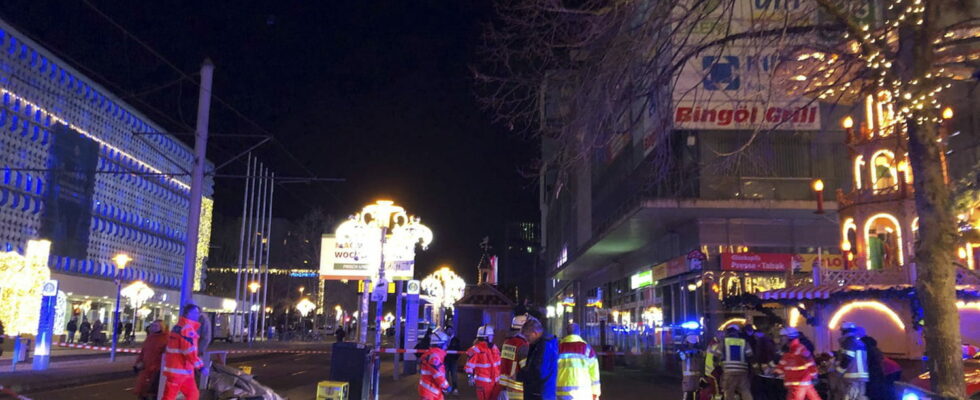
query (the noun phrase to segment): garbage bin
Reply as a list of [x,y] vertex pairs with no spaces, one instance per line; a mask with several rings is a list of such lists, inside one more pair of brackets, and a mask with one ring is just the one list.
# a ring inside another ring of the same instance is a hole
[[349,386],[350,399],[364,399],[369,397],[371,377],[369,367],[370,348],[357,343],[339,342],[332,345],[330,380],[337,382],[347,382]]

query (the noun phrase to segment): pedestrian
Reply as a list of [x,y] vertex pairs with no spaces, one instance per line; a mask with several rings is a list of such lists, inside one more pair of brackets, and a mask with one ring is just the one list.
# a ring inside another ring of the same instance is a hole
[[895,361],[886,356],[883,356],[882,361],[882,366],[885,382],[885,389],[892,399],[894,399],[895,387],[896,382],[902,379],[902,367]]
[[861,340],[863,330],[853,322],[846,322],[841,325],[840,351],[837,356],[837,370],[842,376],[840,391],[838,398],[845,400],[867,400],[866,393],[866,385],[869,380],[868,365],[868,356],[865,344]]
[[591,347],[582,339],[579,325],[575,323],[568,323],[565,330],[566,335],[560,342],[558,346],[558,376],[556,386],[556,394],[558,398],[570,400],[597,400],[601,394],[601,387],[597,355]]
[[124,340],[129,343],[132,343],[134,339],[133,338],[133,329],[134,327],[132,322],[131,321],[127,321],[124,325],[123,331],[124,333]]
[[506,339],[502,346],[501,354],[500,377],[490,398],[496,399],[500,397],[501,393],[506,393],[506,398],[512,400],[522,400],[524,391],[523,385],[518,378],[519,373],[526,365],[529,346],[528,341],[520,331],[527,319],[527,315],[517,315],[512,319],[511,330],[512,332],[510,337]]
[[73,316],[68,323],[66,328],[67,334],[67,343],[74,343],[75,334],[78,329],[78,324],[77,317]]
[[821,400],[812,382],[817,378],[818,370],[812,354],[800,340],[800,333],[794,327],[785,327],[780,330],[780,339],[783,346],[783,353],[775,369],[775,373],[783,377],[783,383],[787,391],[786,400]]
[[346,335],[346,333],[343,327],[344,326],[339,326],[335,332],[336,340],[339,344],[340,343],[344,342]]
[[893,389],[890,389],[884,372],[883,366],[885,357],[878,347],[875,339],[866,335],[860,338],[861,342],[864,343],[867,352],[868,372],[869,379],[866,385],[866,396],[871,400],[894,400]]
[[142,345],[142,347],[134,366],[134,371],[138,372],[137,381],[134,388],[134,392],[139,399],[155,399],[158,391],[161,364],[162,358],[166,348],[169,333],[165,328],[162,320],[156,320],[147,326],[147,336]]
[[686,336],[684,341],[678,350],[678,355],[681,361],[682,371],[682,379],[681,383],[684,400],[697,400],[702,377],[702,364],[706,357],[698,346],[699,339],[696,334],[691,333]]
[[419,360],[420,367],[419,392],[421,400],[444,400],[444,392],[449,391],[449,384],[446,378],[446,373],[444,361],[446,355],[445,348],[449,339],[446,334],[440,331],[436,331],[429,335],[428,345],[430,346],[421,356]]
[[87,319],[87,318],[83,316],[82,321],[79,327],[80,338],[79,339],[79,343],[85,344],[90,341],[91,325]]
[[424,351],[430,348],[430,342],[433,331],[431,328],[428,328],[421,340],[420,338],[414,348],[418,350]]
[[453,326],[450,325],[445,327],[444,331],[449,338],[447,346],[447,350],[451,352],[455,351],[457,353],[448,353],[445,358],[446,370],[448,379],[450,386],[450,392],[454,394],[458,394],[458,378],[457,380],[459,352],[462,351],[461,344],[459,338],[455,335],[455,331]]
[[769,370],[779,361],[778,349],[776,343],[771,336],[760,330],[757,330],[750,325],[746,325],[745,330],[748,337],[747,341],[753,352],[751,363],[757,373],[752,375],[751,380],[751,385],[753,398],[757,400],[781,400],[786,397],[783,387],[784,383],[775,377],[763,372]]
[[166,379],[162,400],[175,400],[179,393],[183,393],[185,400],[199,400],[199,393],[195,379],[194,371],[198,369],[202,370],[202,374],[208,373],[202,361],[198,355],[198,336],[200,309],[197,305],[189,303],[183,307],[179,321],[169,333],[164,360],[163,374]]
[[715,354],[717,360],[721,360],[722,370],[722,391],[726,400],[732,400],[737,392],[743,400],[752,400],[751,386],[749,374],[749,361],[753,354],[752,350],[747,341],[741,337],[738,325],[731,325],[726,330],[726,334],[719,352]]
[[716,332],[708,344],[705,351],[704,386],[699,393],[699,400],[720,400],[722,397],[720,386],[722,371],[720,367],[720,361],[718,355],[721,351],[721,343],[724,338],[724,332]]
[[102,321],[98,319],[92,324],[91,342],[95,344],[103,344],[104,340],[105,340],[103,331],[104,327]]
[[467,359],[464,369],[467,375],[470,386],[475,386],[478,400],[490,400],[493,389],[499,378],[500,356],[499,350],[493,343],[494,330],[490,325],[485,325],[478,328],[477,333],[477,338],[473,346],[466,351]]
[[540,320],[529,318],[522,328],[521,333],[528,339],[529,347],[526,367],[521,369],[519,376],[524,388],[524,400],[556,400],[556,387],[558,370],[558,339],[544,330]]

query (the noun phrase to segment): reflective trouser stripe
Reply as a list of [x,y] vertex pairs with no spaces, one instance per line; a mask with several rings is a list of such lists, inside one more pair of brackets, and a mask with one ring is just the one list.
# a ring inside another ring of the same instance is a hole
[[485,382],[491,383],[494,382],[493,380],[487,377],[479,376],[474,376],[474,380],[476,381]]
[[425,382],[420,381],[419,385],[423,388],[437,395],[441,393],[441,390],[439,390],[433,387]]
[[162,370],[163,372],[168,373],[183,375],[190,375],[194,372],[192,370],[164,367]]

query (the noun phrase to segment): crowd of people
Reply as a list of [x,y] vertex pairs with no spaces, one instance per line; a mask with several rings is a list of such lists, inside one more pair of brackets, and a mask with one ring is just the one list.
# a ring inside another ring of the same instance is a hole
[[854,323],[847,322],[841,325],[840,350],[834,354],[814,355],[814,344],[794,327],[782,327],[772,336],[748,326],[731,325],[704,346],[699,345],[700,337],[694,332],[684,337],[678,351],[682,368],[682,387],[686,399],[707,400],[734,400],[736,396],[742,400],[772,400],[784,398],[790,400],[895,400],[894,383],[901,378],[901,366],[882,354],[874,338],[867,335],[864,329]]
[[[510,335],[499,349],[494,343],[494,328],[488,325],[479,327],[474,344],[465,351],[466,359],[463,369],[469,385],[475,387],[478,400],[520,399],[535,400],[598,400],[601,394],[601,387],[597,354],[581,337],[579,325],[572,323],[566,327],[566,335],[560,340],[546,331],[541,321],[526,315],[519,315],[512,320]],[[458,348],[459,343],[451,326],[428,333],[419,344],[425,349],[419,360],[420,370],[418,392],[422,400],[443,400],[445,393],[459,393],[456,381],[458,354],[447,354],[447,349]]]

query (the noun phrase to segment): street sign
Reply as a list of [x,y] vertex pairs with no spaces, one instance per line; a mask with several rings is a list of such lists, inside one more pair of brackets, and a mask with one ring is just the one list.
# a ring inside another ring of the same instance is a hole
[[382,302],[386,301],[387,296],[389,283],[383,280],[377,284],[371,294],[371,301],[378,302]]
[[33,365],[32,366],[34,370],[47,370],[50,360],[50,353],[53,337],[57,301],[58,281],[54,280],[47,280],[42,287],[42,293],[41,306],[39,312],[39,321],[34,351]]
[[420,293],[420,287],[421,285],[419,280],[409,280],[407,284],[406,293],[409,295],[419,295]]

